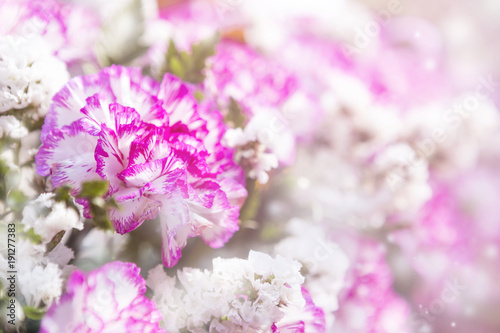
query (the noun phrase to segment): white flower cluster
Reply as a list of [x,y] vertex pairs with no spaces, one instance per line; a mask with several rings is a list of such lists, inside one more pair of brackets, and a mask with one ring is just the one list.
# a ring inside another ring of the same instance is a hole
[[[299,149],[296,163],[292,166],[291,171],[298,179],[298,188],[292,195],[297,203],[314,207],[318,221],[325,219],[336,225],[348,225],[361,229],[381,228],[390,218],[402,213],[413,213],[431,196],[429,181],[428,160],[416,157],[411,140],[405,137],[405,116],[393,105],[378,101],[373,93],[369,91],[366,85],[357,78],[339,72],[337,76],[330,79],[328,83],[333,92],[322,97],[322,104],[328,114],[316,135],[316,145],[314,149]],[[418,159],[418,166],[408,162]]]
[[[257,134],[253,129],[256,126],[251,126],[252,120],[245,129],[240,128],[228,129],[225,136],[225,141],[229,147],[239,147],[235,155],[235,161],[243,165],[247,165],[248,172],[248,176],[253,179],[257,179],[262,184],[266,184],[269,180],[269,172],[273,169],[277,168],[279,164],[278,159],[272,152],[268,152],[266,148],[258,139]],[[256,117],[251,120],[257,119]]]
[[7,137],[14,139],[19,139],[24,137],[28,134],[28,130],[22,125],[20,121],[13,116],[7,115],[9,116],[0,116],[0,139]]
[[391,198],[383,205],[388,216],[390,212],[405,211],[412,212],[412,209],[418,208],[430,198],[432,193],[427,181],[429,177],[428,164],[427,160],[420,160],[419,163],[413,166],[409,166],[405,160],[409,158],[413,159],[417,158],[414,150],[407,143],[395,143],[388,146],[379,154],[374,159],[373,167],[369,170],[371,173],[369,179],[373,180],[373,187],[378,187],[382,188],[386,185],[383,194],[385,198]]
[[4,112],[16,109],[23,109],[29,107],[34,107],[42,117],[46,112],[52,97],[64,84],[69,79],[69,75],[65,63],[54,56],[46,42],[41,37],[35,37],[27,38],[16,36],[0,36],[0,112]]
[[177,276],[180,287],[176,286],[177,281],[175,277],[168,277],[164,272],[162,266],[158,266],[149,272],[147,283],[154,292],[153,299],[162,315],[164,328],[170,333],[185,332],[270,332],[272,325],[284,317],[286,307],[295,307],[302,308],[305,304],[301,291],[301,285],[304,281],[304,277],[300,273],[301,265],[297,261],[279,256],[274,259],[268,255],[260,252],[250,251],[248,260],[240,259],[213,259],[213,271],[186,268],[178,272]]
[[304,266],[305,285],[316,305],[324,310],[327,327],[331,327],[334,319],[333,312],[338,309],[338,295],[344,283],[345,275],[349,266],[349,262],[347,257],[338,245],[327,239],[323,229],[310,223],[298,219],[294,219],[287,223],[286,231],[291,235],[281,241],[276,245],[274,250],[276,254],[292,258],[300,262]]
[[[73,251],[64,245],[70,230],[74,228],[81,230],[83,226],[81,213],[61,202],[57,202],[53,193],[44,193],[34,200],[29,202],[22,211],[22,221],[17,227],[18,232],[31,237],[16,237],[15,242],[8,245],[15,244],[15,253],[11,253],[12,247],[5,244],[1,245],[2,251],[0,255],[0,285],[9,287],[13,282],[16,286],[16,303],[37,310],[45,310],[58,300],[62,293],[64,284],[67,277],[74,268],[67,263],[74,257]],[[15,256],[15,264],[16,274],[12,279],[12,259],[8,259],[11,254]],[[10,222],[9,226],[14,223],[15,219],[12,213],[5,218]],[[24,313],[18,312],[19,319],[24,320]],[[62,231],[66,233],[59,238],[55,236]]]
[[[16,296],[17,300],[23,299],[25,301],[21,303],[33,308],[48,308],[55,301],[59,298],[62,292],[65,280],[74,267],[66,265],[73,257],[73,251],[65,246],[61,243],[54,248],[51,252],[40,251],[38,247],[30,241],[26,239],[21,239],[17,242],[16,255],[17,273],[15,281],[17,286],[16,289]],[[6,258],[0,253],[0,282],[5,286],[10,285],[10,281],[6,280],[9,276],[8,271],[10,271]]]
[[235,161],[243,166],[250,178],[256,179],[262,184],[266,184],[269,180],[269,172],[279,166],[279,162],[289,159],[288,155],[294,155],[289,152],[294,151],[294,138],[285,121],[279,114],[274,114],[263,107],[258,113],[253,116],[243,129],[241,128],[228,129],[222,141],[228,146],[237,148],[235,155]]
[[81,214],[71,207],[67,207],[65,203],[55,201],[53,193],[44,193],[24,207],[22,223],[26,229],[32,228],[35,234],[39,236],[41,243],[37,246],[42,252],[46,245],[52,240],[55,235],[62,231],[68,232],[74,228],[79,230],[84,229]]
[[498,128],[500,121],[497,108],[492,100],[478,100],[470,107],[467,103],[476,101],[470,97],[474,95],[470,93],[450,98],[446,98],[410,109],[403,125],[406,130],[403,136],[411,145],[421,158],[427,160],[430,166],[441,173],[449,173],[449,169],[459,172],[475,165],[478,159],[478,147],[489,144],[492,135]]

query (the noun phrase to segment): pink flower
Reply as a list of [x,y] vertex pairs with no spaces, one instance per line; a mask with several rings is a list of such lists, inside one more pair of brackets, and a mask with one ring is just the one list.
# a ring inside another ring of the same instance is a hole
[[411,286],[407,288],[406,295],[411,302],[419,305],[413,313],[412,322],[415,328],[444,332],[450,330],[450,322],[457,322],[455,331],[464,332],[474,331],[489,332],[478,320],[477,314],[487,312],[500,303],[500,290],[498,283],[500,260],[498,255],[500,247],[499,229],[498,198],[500,185],[499,178],[494,176],[497,172],[497,163],[490,165],[485,164],[449,179],[440,179],[434,178],[432,182],[433,196],[420,210],[410,227],[393,232],[390,236],[401,249],[399,261],[406,265],[400,265],[399,273],[402,278],[412,275],[419,277],[411,281]]
[[298,80],[287,70],[275,62],[259,54],[248,46],[241,43],[227,41],[223,41],[217,45],[216,55],[211,59],[212,65],[211,69],[218,96],[223,102],[227,102],[231,97],[237,100],[246,108],[243,110],[250,114],[255,113],[253,107],[260,106],[278,106],[283,103],[298,88]]
[[[240,142],[236,146],[248,147],[253,141],[261,144],[263,153],[256,153],[252,155],[248,152],[243,152],[245,156],[249,156],[254,160],[258,160],[267,154],[275,155],[280,165],[290,165],[295,160],[295,149],[296,133],[301,130],[295,131],[294,121],[307,111],[308,97],[301,94],[299,81],[292,73],[271,59],[259,54],[248,46],[240,43],[228,41],[223,41],[218,44],[215,56],[209,59],[209,70],[204,84],[206,92],[214,95],[220,105],[227,108],[231,98],[238,102],[247,118],[245,125],[249,127],[240,133],[231,133],[230,141],[235,143]],[[258,173],[260,163],[254,161],[246,164],[251,164],[253,172]]]
[[161,316],[154,302],[145,297],[146,287],[144,279],[140,276],[140,270],[134,263],[111,262],[87,274],[78,270],[74,271],[68,280],[66,290],[59,302],[52,305],[42,320],[40,332],[76,332],[80,333],[103,332],[166,332],[158,327]]
[[221,247],[238,229],[239,208],[246,196],[242,169],[232,161],[233,151],[220,144],[220,137],[224,134],[225,128],[219,113],[205,106],[199,107],[189,88],[178,79],[166,74],[161,84],[142,76],[139,69],[113,66],[96,74],[72,79],[54,98],[42,130],[42,145],[36,157],[37,173],[50,177],[55,188],[69,184],[76,192],[83,181],[98,179],[108,180],[110,184],[109,196],[113,196],[121,205],[121,209],[110,210],[110,217],[117,232],[122,234],[132,231],[145,221],[160,216],[163,244],[162,259],[169,268],[177,263],[188,238],[199,236],[211,247]]
[[352,264],[347,273],[345,285],[339,296],[339,309],[335,314],[334,330],[339,332],[368,333],[382,332],[389,333],[400,333],[409,332],[409,308],[405,301],[394,292],[392,288],[393,276],[390,268],[385,259],[385,250],[382,244],[372,240],[344,234],[337,240],[341,247],[347,254]]
[[[216,3],[204,1],[184,1],[172,6],[166,6],[160,10],[160,18],[166,21],[172,28],[172,38],[178,48],[184,50],[190,50],[191,45],[214,37],[220,29],[226,27],[230,24],[224,20],[218,15]],[[162,47],[166,48],[167,44]]]
[[278,323],[273,324],[272,329],[272,333],[322,333],[326,331],[325,315],[323,309],[315,305],[308,291],[304,286],[301,290],[306,303],[304,308],[298,309],[290,307],[285,310],[285,317],[281,319]]
[[467,213],[456,194],[459,190],[458,186],[433,181],[433,197],[422,207],[416,216],[414,223],[408,228],[394,232],[391,236],[401,248],[403,253],[407,258],[413,269],[422,276],[430,280],[438,280],[453,268],[457,262],[462,264],[473,261],[473,252],[468,249],[475,248],[472,242],[473,237],[477,232],[475,228],[477,224]]

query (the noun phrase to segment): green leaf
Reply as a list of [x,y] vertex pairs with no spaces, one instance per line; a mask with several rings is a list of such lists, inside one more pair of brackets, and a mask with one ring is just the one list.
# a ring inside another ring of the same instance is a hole
[[191,46],[190,52],[183,51],[179,51],[173,41],[170,41],[165,58],[164,66],[162,69],[161,74],[170,73],[178,77],[184,81],[197,84],[203,82],[205,77],[203,72],[206,66],[206,60],[215,54],[215,47],[220,37],[217,35],[212,38],[205,40]]
[[7,164],[7,162],[2,159],[0,159],[0,175],[3,176],[7,175],[10,169]]
[[59,188],[58,188],[56,192],[54,197],[55,201],[65,203],[68,208],[72,208],[80,216],[80,212],[78,208],[75,204],[73,200],[73,198],[71,194],[71,187],[67,186],[63,186]]
[[247,188],[248,195],[240,211],[240,221],[244,221],[253,219],[257,214],[260,207],[261,194],[259,190],[256,185],[256,180],[247,178],[246,185],[246,190]]
[[62,202],[66,204],[66,207],[71,208],[79,215],[80,215],[80,211],[73,200],[73,196],[71,194],[71,187],[67,186],[63,186],[59,188],[58,188],[55,195],[54,199],[58,202]]
[[54,199],[58,202],[65,202],[69,200],[71,200],[71,194],[70,196],[71,188],[68,186],[63,186],[59,188],[58,188],[55,194],[55,195]]
[[66,231],[62,230],[59,232],[58,232],[46,246],[46,252],[51,252],[61,241]]
[[22,208],[28,199],[25,194],[21,191],[17,189],[13,189],[8,193],[7,198],[7,203],[9,207],[13,210],[17,210]]
[[169,64],[170,72],[176,76],[180,78],[184,78],[185,74],[184,70],[184,66],[183,63],[181,63],[180,59],[176,57],[172,57],[174,58],[169,59]]
[[204,99],[204,95],[202,91],[198,90],[194,92],[194,96],[198,103],[202,101]]
[[175,44],[173,40],[170,40],[169,45],[167,51],[166,58],[167,60],[178,55],[178,52]]
[[263,241],[273,241],[277,239],[281,234],[282,236],[282,230],[278,226],[270,224],[265,224],[262,229],[261,232],[260,236]]
[[26,306],[22,308],[24,313],[29,319],[36,320],[41,320],[45,314],[45,311],[43,310],[27,306]]
[[34,244],[41,244],[42,242],[41,236],[35,233],[33,228],[30,228],[25,234],[28,239]]
[[82,198],[90,198],[101,197],[108,193],[109,188],[109,184],[107,181],[97,180],[96,181],[92,181],[84,182],[80,191],[77,196],[77,197]]
[[228,111],[225,117],[225,122],[230,126],[234,128],[243,127],[246,120],[246,117],[237,101],[230,97],[229,105],[228,107]]
[[108,210],[109,206],[107,202],[101,198],[95,198],[89,201],[89,207],[90,213],[95,224],[99,229],[108,230],[114,230],[111,222],[108,216]]
[[109,184],[107,181],[98,180],[92,181],[84,182],[80,191],[76,197],[79,198],[87,199],[89,209],[91,217],[94,223],[98,228],[106,230],[114,230],[114,229],[108,216],[108,210],[111,208],[119,208],[117,202],[112,198],[104,199],[109,190]]

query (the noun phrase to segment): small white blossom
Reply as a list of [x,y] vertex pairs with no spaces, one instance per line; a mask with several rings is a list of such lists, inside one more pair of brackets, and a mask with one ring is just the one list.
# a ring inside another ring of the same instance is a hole
[[337,244],[333,243],[325,237],[325,232],[319,227],[313,224],[297,219],[292,219],[287,226],[287,230],[291,235],[279,242],[275,247],[275,253],[297,260],[303,265],[306,271],[305,276],[306,280],[305,285],[316,305],[324,310],[327,323],[327,327],[331,325],[334,319],[333,312],[338,309],[338,295],[341,289],[344,285],[344,280],[349,264],[348,258]]
[[[60,243],[51,253],[47,254],[41,251],[32,243],[29,240],[21,239],[16,242],[16,267],[17,271],[16,288],[16,299],[23,299],[22,303],[30,307],[37,308],[49,306],[60,297],[65,279],[73,267],[65,265],[73,258],[73,254],[71,250]],[[5,278],[8,274],[9,269],[7,261],[0,254],[0,272],[1,282],[5,287],[6,283]]]
[[14,139],[19,139],[27,135],[28,133],[27,129],[13,116],[7,115],[9,116],[0,116],[0,138],[7,137]]
[[2,36],[0,39],[0,112],[4,112],[15,109],[22,109],[31,106],[38,110],[39,115],[45,115],[52,97],[63,85],[69,78],[66,66],[62,61],[53,56],[46,42],[41,37],[34,37],[29,39],[16,36]]
[[489,142],[491,134],[498,130],[500,119],[497,108],[492,100],[480,101],[472,110],[465,104],[474,93],[470,93],[450,99],[440,100],[410,109],[404,123],[405,132],[402,136],[408,141],[421,158],[425,159],[432,168],[444,174],[449,174],[450,170],[461,171],[474,166],[478,159],[478,147]]
[[46,244],[50,242],[55,235],[61,231],[69,231],[75,228],[79,230],[83,229],[83,223],[80,214],[76,210],[66,206],[66,204],[61,202],[55,202],[53,193],[43,193],[35,200],[30,202],[23,210],[23,217],[22,222],[26,229],[33,228],[34,233],[41,237],[40,250],[43,250]]
[[235,155],[235,161],[247,168],[248,176],[253,179],[257,179],[262,184],[268,183],[269,177],[268,172],[278,167],[279,163],[278,158],[271,152],[266,152],[266,147],[259,142],[254,133],[240,128],[228,129],[225,135],[224,140],[229,147],[239,147]]
[[304,279],[300,272],[301,264],[294,260],[279,256],[274,259],[267,254],[251,251],[248,260],[240,259],[213,259],[213,271],[186,268],[178,272],[177,277],[181,287],[177,287],[175,277],[168,277],[164,272],[161,265],[150,271],[147,283],[154,292],[153,298],[162,314],[165,327],[169,333],[185,331],[192,332],[208,331],[213,332],[237,332],[270,331],[272,325],[284,317],[284,309],[289,306],[303,307],[305,302],[301,292],[301,285]]
[[371,178],[385,181],[385,187],[386,191],[391,193],[387,205],[388,209],[395,211],[412,211],[424,204],[432,195],[431,189],[428,183],[429,174],[427,161],[417,157],[413,149],[408,145],[404,143],[397,143],[389,146],[376,156],[374,161],[374,165],[371,170],[373,173]]
[[247,172],[249,177],[257,180],[263,184],[267,183],[269,177],[268,173],[273,169],[277,168],[279,164],[288,165],[295,159],[295,140],[291,130],[279,114],[266,110],[261,110],[249,120],[244,129],[240,128],[228,129],[222,141],[228,146],[237,148],[235,155],[235,161],[241,165]]

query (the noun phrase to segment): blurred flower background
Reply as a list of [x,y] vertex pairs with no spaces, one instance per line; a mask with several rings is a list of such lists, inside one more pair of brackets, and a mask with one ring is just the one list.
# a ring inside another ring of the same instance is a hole
[[1,323],[5,332],[296,332],[395,333],[500,332],[500,61],[500,2],[493,0],[272,0],[0,0],[0,8],[0,286]]

